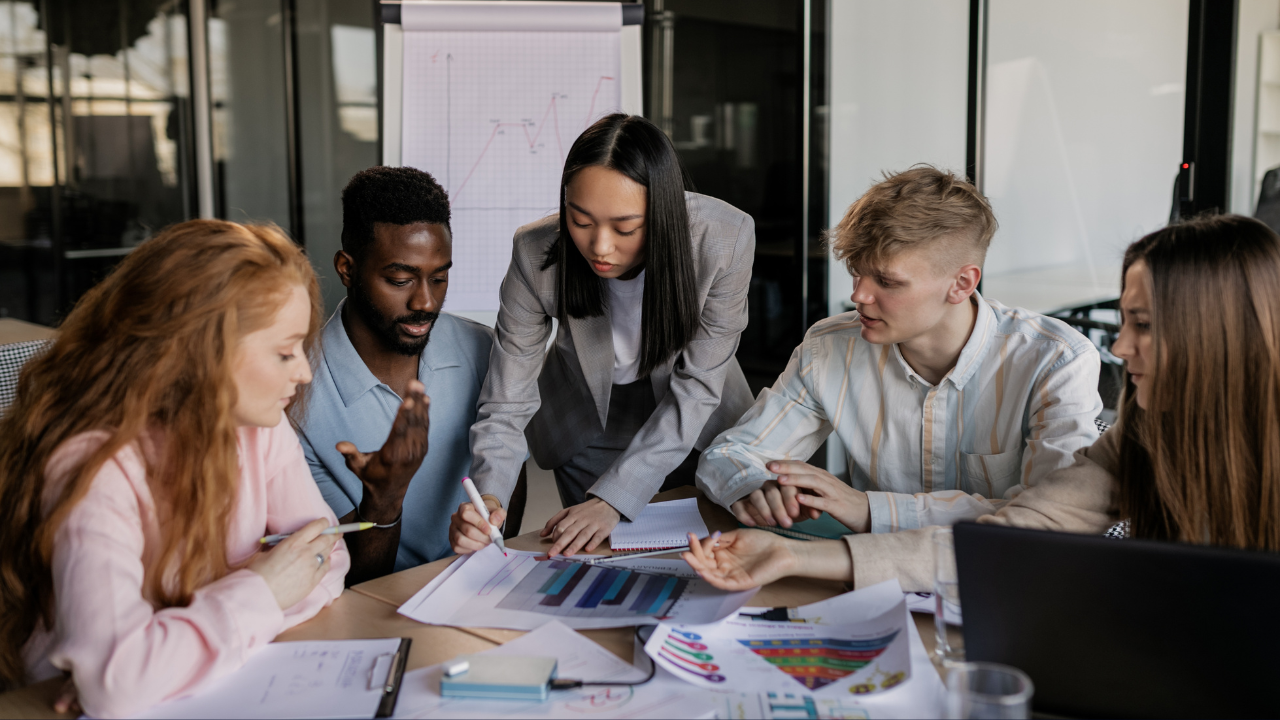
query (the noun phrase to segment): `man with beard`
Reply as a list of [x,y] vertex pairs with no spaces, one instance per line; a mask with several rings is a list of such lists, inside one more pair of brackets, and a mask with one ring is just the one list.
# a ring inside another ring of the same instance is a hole
[[[460,480],[470,472],[469,429],[476,419],[477,401],[487,370],[493,335],[489,327],[442,312],[452,265],[450,206],[445,190],[427,173],[408,167],[374,167],[356,174],[343,191],[342,249],[334,256],[334,267],[348,294],[326,324],[299,436],[316,482],[340,522],[373,522],[376,528],[345,536],[352,563],[347,579],[349,585],[452,555],[448,535],[450,513],[467,497]],[[385,441],[410,381],[422,382],[430,404],[429,450],[412,477],[358,477],[352,469],[362,467]]]

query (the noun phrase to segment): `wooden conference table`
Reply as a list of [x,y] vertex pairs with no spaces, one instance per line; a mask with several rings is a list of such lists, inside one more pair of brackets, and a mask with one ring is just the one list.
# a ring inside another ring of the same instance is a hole
[[[407,670],[441,663],[458,655],[480,652],[522,636],[524,631],[481,628],[457,628],[422,624],[399,615],[395,610],[457,558],[451,557],[357,585],[344,592],[335,602],[312,619],[279,635],[277,641],[409,637],[413,639]],[[754,606],[794,607],[822,600],[846,592],[842,584],[829,581],[787,578],[763,587],[749,603]],[[55,679],[0,695],[0,718],[54,718],[74,716],[54,713],[51,706],[62,681]],[[655,502],[698,496],[699,507],[709,530],[728,531],[738,526],[731,514],[701,496],[693,487],[685,487],[658,494]],[[633,627],[582,631],[580,632],[630,663],[634,652]],[[536,530],[508,541],[508,547],[521,550],[547,549],[550,543],[539,538]],[[913,614],[924,645],[932,654],[934,639],[933,615]],[[608,554],[607,548],[598,553]]]

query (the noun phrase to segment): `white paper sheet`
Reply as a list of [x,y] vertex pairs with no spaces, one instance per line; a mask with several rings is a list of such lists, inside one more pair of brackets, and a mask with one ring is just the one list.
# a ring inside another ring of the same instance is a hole
[[646,652],[667,670],[683,680],[705,689],[786,694],[804,693],[818,697],[848,697],[851,693],[862,695],[888,690],[908,680],[911,670],[908,636],[904,629],[909,619],[900,589],[895,580],[856,592],[857,598],[839,613],[839,617],[813,617],[811,622],[775,622],[735,617],[707,625],[661,623],[645,646]]
[[609,567],[624,568],[663,575],[672,575],[687,578],[694,578],[699,576],[683,559],[674,559],[663,557],[644,557],[632,559],[621,559],[608,563]]
[[708,530],[699,512],[696,498],[685,499],[656,503],[650,503],[633,522],[624,521],[617,524],[610,536],[610,546],[613,551],[643,551],[684,547],[688,546],[688,533],[694,533],[699,539],[708,536]]
[[576,629],[634,626],[658,622],[658,618],[669,618],[674,622],[708,623],[727,617],[743,605],[756,590],[727,594],[698,579],[649,574],[628,569],[562,560],[538,560],[539,553],[509,550],[507,558],[493,545],[475,553],[438,585],[420,591],[398,610],[401,614],[424,623],[465,627],[485,627],[532,630],[556,619]]
[[[443,698],[439,695],[441,665],[406,673],[395,713],[396,718],[480,718],[499,717],[522,718],[639,718],[712,717],[719,699],[671,678],[657,678],[641,686],[595,686],[555,692],[544,702],[501,701]],[[643,680],[647,670],[633,666],[559,622],[552,621],[527,635],[488,651],[495,654],[554,656],[558,661],[557,677],[596,682],[633,682]]]
[[[809,692],[801,688],[787,692],[731,692],[718,694],[718,717],[747,719],[798,718],[899,718],[940,717],[943,709],[944,687],[909,613],[903,608],[911,675],[899,684],[884,691],[863,695]],[[792,622],[798,624],[857,623],[875,615],[883,603],[892,603],[895,593],[901,602],[903,595],[895,579],[871,587],[791,610]]]
[[[388,639],[315,641],[272,643],[253,654],[240,670],[217,680],[197,694],[157,705],[139,718],[372,718],[379,704],[389,664],[383,659],[392,657],[401,643],[399,638]],[[381,677],[377,677],[375,671],[379,665],[382,669]]]

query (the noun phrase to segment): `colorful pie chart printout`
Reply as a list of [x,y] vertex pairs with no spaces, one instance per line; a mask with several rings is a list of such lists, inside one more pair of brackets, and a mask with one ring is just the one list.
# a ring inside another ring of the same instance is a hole
[[711,625],[688,625],[660,624],[646,645],[646,652],[662,667],[683,680],[708,689],[743,692],[807,693],[817,696],[871,694],[892,688],[909,679],[910,665],[906,608],[899,595],[898,603],[880,614],[855,624],[823,624],[803,622],[765,622],[734,617]]

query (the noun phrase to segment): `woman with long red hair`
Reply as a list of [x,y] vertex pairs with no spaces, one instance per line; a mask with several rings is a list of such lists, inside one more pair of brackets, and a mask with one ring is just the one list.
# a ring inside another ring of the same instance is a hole
[[[83,708],[96,717],[125,716],[194,690],[241,665],[250,652],[319,611],[341,593],[350,558],[338,536],[319,533],[336,521],[312,479],[286,411],[312,376],[308,356],[322,322],[318,282],[304,253],[275,227],[202,220],[175,225],[141,245],[74,307],[50,348],[23,370],[15,403],[0,424],[0,504],[8,515],[0,527],[0,691],[67,672]],[[407,463],[425,452],[426,399],[419,393],[407,399],[397,422]],[[283,531],[295,533],[273,549],[262,551],[258,538]],[[360,471],[385,471],[384,458],[362,455]]]

